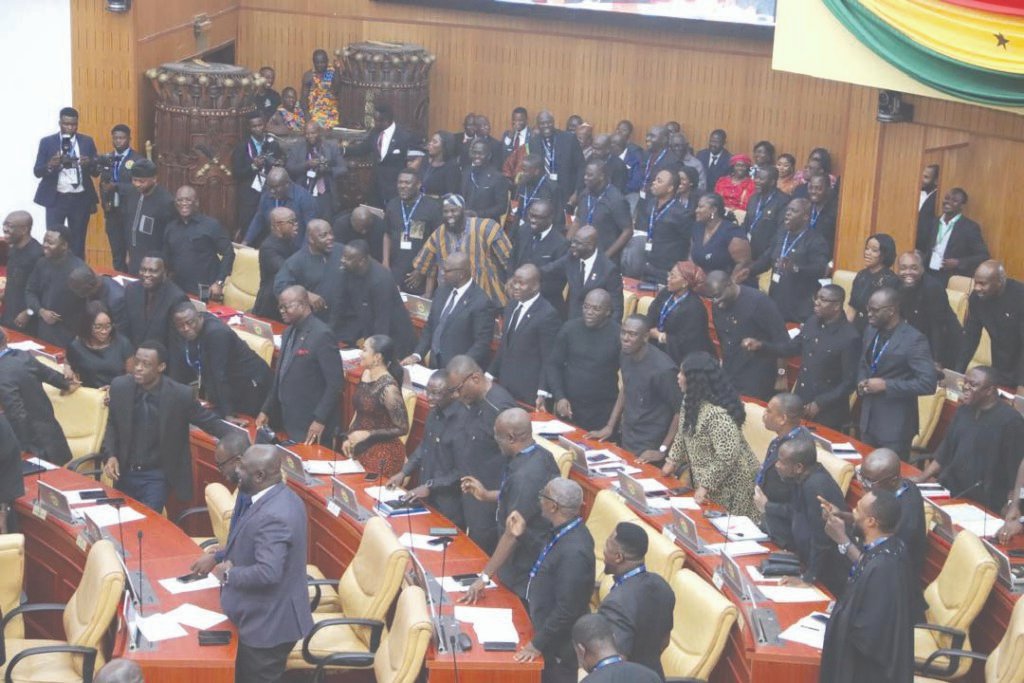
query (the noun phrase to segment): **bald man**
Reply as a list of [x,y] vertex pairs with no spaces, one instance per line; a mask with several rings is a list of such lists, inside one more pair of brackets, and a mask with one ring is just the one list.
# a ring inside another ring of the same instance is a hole
[[166,263],[172,279],[181,289],[194,296],[199,294],[201,285],[209,286],[210,299],[218,300],[222,299],[224,282],[231,273],[235,257],[233,246],[227,232],[217,219],[201,213],[198,195],[193,187],[185,185],[177,190],[175,197],[176,217],[169,222],[164,233],[163,249]]
[[549,110],[539,112],[536,118],[537,135],[532,134],[527,147],[534,153],[538,153],[544,158],[544,168],[549,181],[557,185],[559,191],[557,195],[567,202],[574,194],[579,179],[582,175],[585,160],[579,142],[572,133],[556,129],[554,116]]
[[274,289],[274,283],[277,275],[284,264],[297,250],[295,239],[298,230],[297,219],[293,210],[286,207],[272,209],[269,216],[271,233],[260,246],[258,255],[260,275],[260,285],[252,311],[255,315],[280,321]]
[[221,582],[221,605],[225,613],[238,630],[239,640],[235,664],[235,680],[241,683],[271,683],[281,680],[289,652],[313,627],[306,586],[307,518],[304,503],[282,482],[280,455],[274,445],[251,446],[242,457],[238,466],[239,492],[251,497],[251,505],[240,508],[232,522],[232,530],[224,550],[225,560],[214,567],[211,573]]
[[982,263],[975,272],[973,291],[969,299],[967,316],[964,327],[964,343],[957,367],[962,372],[966,370],[977,350],[983,329],[988,332],[991,342],[991,365],[999,372],[997,383],[1018,388],[1018,393],[1024,392],[1024,284],[1017,280],[1008,278],[1003,265],[994,259]]
[[336,241],[346,244],[356,239],[364,239],[369,246],[371,257],[379,262],[383,262],[383,240],[387,228],[384,218],[376,214],[365,206],[358,206],[350,212],[340,214],[333,222],[333,229]]
[[589,225],[584,225],[574,232],[570,240],[568,252],[556,261],[543,267],[544,275],[557,274],[562,278],[559,283],[568,286],[567,319],[581,317],[583,301],[588,292],[597,289],[603,289],[609,293],[612,298],[612,317],[616,320],[622,319],[624,305],[622,276],[618,266],[599,249],[599,238],[597,229]]
[[273,291],[278,297],[284,289],[294,285],[300,285],[306,289],[309,295],[310,302],[317,317],[326,322],[330,320],[330,303],[334,300],[339,285],[341,260],[344,248],[343,244],[335,242],[331,226],[327,221],[316,219],[310,221],[306,231],[306,244],[286,260],[278,272],[274,280]]
[[306,189],[292,182],[284,167],[276,166],[267,173],[266,182],[263,186],[256,212],[248,226],[244,238],[244,244],[258,248],[269,232],[269,224],[270,212],[276,207],[288,207],[296,213],[298,231],[295,237],[296,246],[301,246],[305,240],[305,233],[308,223],[315,218],[321,218],[315,200]]
[[31,215],[25,211],[14,211],[6,216],[3,223],[3,236],[8,245],[8,253],[6,271],[6,286],[3,296],[3,309],[0,313],[0,325],[19,330],[28,334],[33,334],[35,318],[27,313],[26,293],[29,277],[35,265],[43,256],[43,246],[31,236],[33,221]]

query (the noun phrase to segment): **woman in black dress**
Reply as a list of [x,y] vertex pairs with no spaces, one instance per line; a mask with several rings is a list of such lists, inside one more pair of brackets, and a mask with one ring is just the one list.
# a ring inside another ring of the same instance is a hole
[[650,340],[679,364],[690,353],[702,351],[715,355],[714,348],[710,339],[707,309],[698,291],[705,281],[704,271],[689,261],[680,261],[668,271],[667,284],[657,295],[647,311]]
[[695,211],[696,225],[693,229],[690,259],[706,273],[718,270],[731,274],[736,266],[748,263],[751,259],[750,246],[745,232],[727,217],[723,198],[718,193],[707,193],[700,198]]
[[867,324],[866,312],[867,303],[873,293],[879,289],[887,287],[899,290],[899,277],[891,270],[896,258],[896,245],[892,237],[886,234],[877,233],[868,237],[865,243],[863,258],[866,266],[856,274],[849,295],[849,304],[855,311],[850,321],[862,332]]
[[71,372],[78,377],[82,385],[89,388],[101,388],[109,385],[112,379],[126,372],[126,360],[134,354],[133,346],[127,338],[117,333],[110,316],[104,305],[98,301],[91,301],[86,306],[86,312],[78,335],[67,348],[67,362]]
[[455,139],[453,135],[445,131],[438,131],[433,134],[426,146],[427,157],[422,159],[419,171],[422,193],[436,198],[440,198],[450,193],[459,193],[461,185],[461,177],[455,147]]

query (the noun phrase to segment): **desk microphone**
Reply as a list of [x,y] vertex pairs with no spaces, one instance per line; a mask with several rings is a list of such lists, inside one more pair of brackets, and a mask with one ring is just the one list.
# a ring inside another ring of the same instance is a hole
[[962,498],[966,494],[972,491],[983,484],[985,480],[979,479],[979,480],[970,485],[952,497],[954,499]]
[[117,522],[122,554],[122,561],[126,564],[126,550],[121,513],[121,508],[124,504],[124,498],[112,500],[110,504],[116,509],[117,515]]
[[449,648],[452,653],[454,665],[456,639],[453,635],[449,643],[446,639],[446,635],[444,627],[443,612],[443,597],[444,593],[443,580],[446,569],[446,563],[447,549],[451,541],[450,537],[441,537],[442,549],[441,575],[438,580],[439,584],[438,608],[438,624],[441,630],[439,637],[439,641],[444,648]]
[[375,511],[381,510],[381,497],[384,485],[384,473],[386,465],[386,461],[382,459],[381,461],[377,479],[377,486],[375,506]]
[[142,552],[143,530],[139,529],[137,533],[138,549],[138,566],[139,598],[139,613],[141,617],[143,614],[143,596],[144,592]]

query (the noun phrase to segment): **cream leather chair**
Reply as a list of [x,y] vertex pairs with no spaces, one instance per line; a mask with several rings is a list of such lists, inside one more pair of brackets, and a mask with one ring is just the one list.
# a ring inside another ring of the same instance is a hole
[[551,453],[560,471],[560,476],[568,478],[572,462],[572,455],[569,450],[556,441],[552,441],[543,437],[535,436],[534,439],[537,445]]
[[970,649],[969,629],[987,600],[997,576],[996,563],[977,536],[968,531],[961,531],[954,540],[940,574],[925,588],[924,597],[928,605],[925,624],[918,624],[914,631],[915,666],[920,667],[931,658],[932,670],[927,673],[949,679],[963,677],[971,667],[971,659],[943,656],[933,656],[938,649]]
[[843,495],[846,495],[855,473],[855,469],[852,463],[819,448],[817,451],[818,462],[824,467],[836,482],[842,491]]
[[742,429],[742,433],[759,462],[764,461],[769,445],[777,435],[764,427],[763,418],[766,408],[751,402],[744,402],[746,417]]
[[963,324],[966,316],[968,306],[969,294],[959,291],[951,289],[947,289],[946,291],[950,306],[954,312],[961,325]]
[[232,328],[239,337],[263,360],[268,364],[268,366],[272,365],[274,350],[275,350],[273,340],[258,336],[246,330],[235,327],[236,328]]
[[[0,534],[0,614],[6,615],[11,612],[19,605],[23,587],[25,561],[24,534]],[[17,615],[4,625],[3,637],[7,639],[16,638],[24,638],[24,630],[23,617]]]
[[654,300],[654,297],[648,294],[638,297],[636,311],[637,314],[646,316],[650,307]]
[[991,340],[988,331],[983,328],[978,346],[972,359],[967,368],[977,366],[991,366]]
[[686,677],[708,681],[728,640],[730,631],[737,619],[738,613],[737,607],[710,584],[691,571],[684,569],[675,573],[669,582],[676,598],[669,644],[660,658],[667,678]]
[[[425,656],[433,635],[432,625],[424,591],[419,586],[408,586],[402,590],[398,599],[393,620],[389,628],[381,633],[381,627],[375,627],[375,638],[370,652],[358,651],[350,652],[340,651],[321,657],[311,654],[309,658],[317,663],[313,681],[320,681],[324,672],[339,669],[373,669],[375,683],[412,683],[417,680],[422,669]],[[302,646],[305,652],[305,644],[315,637],[316,629],[330,627],[330,622],[343,620],[327,620],[317,624]]]
[[938,425],[946,397],[945,388],[939,387],[934,394],[918,397],[919,429],[912,443],[912,449],[926,449],[927,445],[931,439]]
[[231,273],[225,281],[223,294],[225,304],[240,311],[249,311],[254,304],[256,296],[259,290],[260,280],[260,275],[258,259],[258,250],[245,246],[234,244],[235,259]]
[[606,489],[599,492],[596,496],[592,507],[586,519],[585,523],[594,540],[595,546],[595,586],[599,585],[605,576],[603,572],[603,549],[606,540],[614,531],[617,524],[624,521],[639,522],[639,518],[614,491]]
[[[1024,680],[1024,600],[1018,600],[1015,604],[1008,627],[999,643],[988,656],[968,651],[938,650],[935,655],[946,657],[953,656],[979,660],[985,662],[984,671],[984,683],[1019,683]],[[916,683],[937,683],[938,679],[918,676],[914,678]]]
[[24,605],[5,615],[4,626],[16,615],[30,612],[63,610],[63,625],[67,641],[12,639],[5,638],[4,645],[7,659],[2,668],[6,679],[19,683],[75,683],[85,680],[92,680],[94,670],[100,668],[104,662],[102,651],[103,639],[117,613],[124,592],[125,578],[114,547],[110,541],[100,540],[90,548],[81,580],[78,587],[66,605]]
[[[632,521],[642,527],[647,534],[649,542],[648,551],[645,557],[645,564],[649,572],[659,575],[668,582],[684,566],[686,556],[684,550],[644,521],[637,519]],[[602,574],[597,592],[595,606],[600,604],[611,590],[614,585],[613,576]],[[602,548],[607,535],[599,541]],[[604,562],[599,562],[602,567]]]
[[947,284],[947,289],[964,293],[965,294],[970,295],[973,289],[973,278],[971,277],[960,275],[952,275]]
[[44,389],[53,406],[55,416],[64,431],[73,458],[78,458],[99,452],[106,429],[108,408],[104,403],[106,395],[102,390],[81,387],[73,393],[66,396],[60,396],[60,390],[45,383]]
[[409,559],[408,550],[399,544],[397,537],[385,520],[374,516],[367,522],[356,554],[338,582],[325,579],[308,581],[311,586],[336,585],[340,601],[340,609],[330,610],[313,600],[314,621],[341,619],[358,620],[357,624],[339,623],[330,627],[316,630],[314,635],[294,648],[288,658],[288,669],[307,669],[315,667],[315,662],[306,657],[321,658],[335,652],[372,652],[376,649],[371,646],[372,629],[364,623],[368,620],[382,623],[399,590]]
[[631,291],[624,291],[623,296],[624,304],[622,321],[625,321],[629,316],[634,314],[637,310],[638,304],[638,299],[637,294]]
[[401,438],[402,444],[406,443],[411,432],[414,418],[414,414],[417,400],[417,395],[411,388],[403,387],[401,390],[407,414],[409,429]]

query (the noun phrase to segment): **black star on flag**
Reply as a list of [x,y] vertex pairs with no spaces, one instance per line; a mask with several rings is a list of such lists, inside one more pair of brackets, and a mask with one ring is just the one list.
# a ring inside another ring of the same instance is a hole
[[997,41],[996,47],[1002,47],[1005,51],[1010,41],[1001,33],[993,34]]

